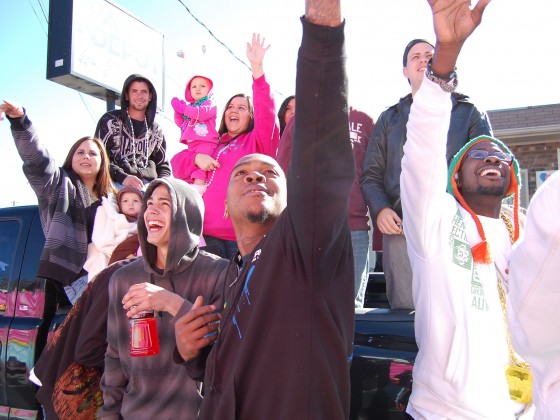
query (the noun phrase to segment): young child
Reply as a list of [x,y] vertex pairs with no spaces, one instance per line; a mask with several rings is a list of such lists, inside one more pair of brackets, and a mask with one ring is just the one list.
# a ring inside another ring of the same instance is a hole
[[92,281],[96,274],[106,267],[113,252],[117,245],[132,235],[137,234],[137,219],[141,209],[143,192],[131,186],[125,186],[118,193],[116,197],[112,193],[108,198],[102,197],[102,204],[98,209],[96,213],[94,227],[92,235],[92,241],[88,247],[88,257],[84,265],[84,269],[88,272],[88,282]]
[[[174,118],[175,122],[181,129],[181,136],[180,141],[188,146],[188,148],[196,152],[211,155],[217,145],[219,136],[216,130],[216,119],[217,111],[216,106],[212,97],[212,90],[213,84],[212,80],[204,76],[195,75],[188,81],[185,91],[185,96],[186,102],[175,97],[172,99],[171,104],[174,110]],[[198,191],[203,195],[206,190],[207,172],[201,169],[198,169],[192,172],[190,181]]]

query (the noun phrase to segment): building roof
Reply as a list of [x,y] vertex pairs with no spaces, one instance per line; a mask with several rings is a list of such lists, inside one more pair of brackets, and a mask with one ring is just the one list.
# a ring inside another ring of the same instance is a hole
[[499,130],[532,127],[539,127],[555,125],[560,125],[560,104],[552,104],[548,105],[543,105],[487,111],[494,130]]
[[550,104],[548,105],[541,105],[488,111],[489,118],[494,132],[494,136],[504,141],[509,144],[516,144],[560,141],[560,104]]

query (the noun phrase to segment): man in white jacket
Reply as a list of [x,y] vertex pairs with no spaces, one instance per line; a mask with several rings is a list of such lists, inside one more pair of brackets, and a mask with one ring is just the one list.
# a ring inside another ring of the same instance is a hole
[[557,172],[538,189],[531,202],[528,212],[525,235],[513,249],[510,266],[510,290],[508,306],[508,315],[511,327],[512,340],[516,349],[531,365],[531,369],[534,376],[533,395],[536,407],[535,419],[556,419],[560,414],[560,311],[558,307],[560,301],[560,172]]
[[[447,169],[446,143],[451,111],[450,95],[457,83],[455,65],[463,43],[480,23],[483,12],[490,0],[480,0],[471,10],[469,0],[429,0],[432,9],[437,40],[433,59],[427,66],[425,79],[414,99],[408,122],[401,177],[401,193],[408,252],[413,274],[413,297],[416,310],[415,330],[419,351],[413,371],[413,387],[407,411],[415,418],[512,419],[525,411],[530,401],[530,393],[514,388],[508,393],[508,381],[515,383],[517,369],[527,367],[516,356],[508,343],[505,316],[505,297],[507,293],[507,272],[512,243],[519,237],[520,228],[518,191],[519,183],[517,162],[503,143],[488,136],[480,136],[467,143],[456,155]],[[502,207],[502,198],[514,196],[514,208]]]

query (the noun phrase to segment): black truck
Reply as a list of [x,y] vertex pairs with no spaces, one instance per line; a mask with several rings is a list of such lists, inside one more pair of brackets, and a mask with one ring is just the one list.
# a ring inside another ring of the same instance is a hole
[[[61,323],[69,308],[61,305],[62,300],[53,284],[43,278],[37,277],[38,264],[45,239],[42,230],[37,206],[20,206],[0,209],[0,419],[27,419],[42,418],[42,411],[35,398],[36,386],[28,380],[29,373],[45,345],[49,333]],[[405,410],[412,384],[412,368],[417,351],[414,335],[414,314],[409,311],[389,309],[384,293],[385,287],[383,273],[371,273],[366,298],[366,308],[356,310],[356,325],[354,343],[354,353],[351,369],[351,419],[406,419]]]

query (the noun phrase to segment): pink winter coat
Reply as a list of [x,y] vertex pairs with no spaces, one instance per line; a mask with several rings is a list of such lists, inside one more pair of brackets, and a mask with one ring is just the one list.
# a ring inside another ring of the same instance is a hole
[[[208,173],[208,187],[203,197],[205,205],[204,228],[204,234],[212,236],[225,240],[236,240],[232,224],[229,218],[224,219],[226,192],[232,170],[239,159],[246,155],[254,153],[261,153],[276,158],[279,139],[279,128],[274,101],[270,87],[264,75],[253,80],[254,122],[253,130],[230,141],[230,137],[226,133],[221,139],[212,157],[219,162],[220,167],[214,171]],[[187,149],[175,155],[171,161],[173,177],[189,181],[192,173],[197,167],[193,164],[196,153]]]

